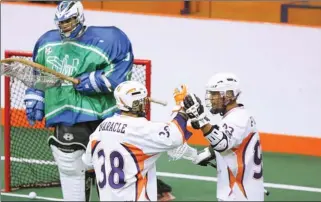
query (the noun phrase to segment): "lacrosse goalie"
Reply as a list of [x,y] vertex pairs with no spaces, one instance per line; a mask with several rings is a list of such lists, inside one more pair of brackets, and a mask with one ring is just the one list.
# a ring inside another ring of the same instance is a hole
[[209,141],[210,145],[201,152],[193,162],[200,165],[205,166],[210,162],[215,159],[217,164],[217,199],[220,201],[264,201],[263,166],[262,153],[259,134],[253,117],[242,104],[236,103],[241,91],[239,85],[239,80],[234,74],[228,73],[218,73],[213,76],[207,84],[206,91],[206,105],[212,114],[218,114],[222,116],[221,122],[216,125],[212,125],[204,110],[204,107],[199,98],[194,94],[189,94],[185,97],[183,102],[186,113],[191,121],[192,128],[199,129],[203,132],[205,138]]
[[133,53],[131,43],[126,34],[116,27],[106,27],[86,26],[82,3],[78,1],[62,1],[57,7],[55,18],[57,29],[49,31],[42,35],[36,43],[33,53],[33,61],[68,76],[76,78],[81,82],[76,85],[64,81],[60,86],[49,88],[44,91],[33,88],[27,88],[25,98],[27,119],[31,125],[45,118],[46,127],[55,127],[54,135],[50,136],[48,141],[58,168],[64,201],[89,201],[91,183],[90,173],[86,172],[87,168],[80,158],[85,151],[90,135],[104,119],[113,115],[118,111],[113,95],[113,91],[119,83],[130,79],[133,62]]
[[175,160],[182,158],[192,158],[197,156],[197,150],[186,145],[186,141],[192,134],[186,129],[187,123],[187,117],[183,110],[179,110],[171,121],[166,123],[149,121],[145,118],[146,108],[148,105],[147,90],[145,86],[138,82],[134,81],[127,81],[120,84],[114,91],[114,96],[116,100],[117,106],[121,111],[120,115],[115,115],[104,120],[90,137],[86,152],[83,156],[83,161],[89,166],[93,166],[95,170],[100,192],[100,201],[157,201],[157,192],[156,161],[160,156],[161,153],[171,151],[171,157]]

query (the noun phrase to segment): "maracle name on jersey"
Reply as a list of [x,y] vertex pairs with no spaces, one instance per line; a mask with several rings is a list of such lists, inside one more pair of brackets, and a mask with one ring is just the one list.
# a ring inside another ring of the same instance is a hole
[[120,133],[124,134],[125,132],[125,130],[127,126],[127,124],[120,123],[116,122],[112,122],[108,121],[110,122],[105,122],[101,123],[99,127],[99,131],[108,131]]

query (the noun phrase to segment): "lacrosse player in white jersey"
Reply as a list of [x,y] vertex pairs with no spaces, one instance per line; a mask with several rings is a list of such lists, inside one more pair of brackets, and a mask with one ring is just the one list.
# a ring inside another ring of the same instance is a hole
[[241,92],[238,79],[234,74],[228,73],[217,73],[209,81],[206,88],[206,104],[212,114],[218,114],[222,116],[222,120],[216,125],[210,124],[210,120],[206,115],[200,99],[194,94],[188,94],[184,99],[183,103],[187,114],[191,120],[193,128],[199,129],[203,132],[204,136],[209,142],[210,146],[200,153],[193,163],[204,166],[216,158],[217,168],[217,199],[220,201],[264,201],[263,171],[262,153],[261,149],[259,134],[257,130],[255,120],[242,104],[236,103]]
[[175,151],[179,148],[185,152],[180,152],[179,157],[173,155],[176,159],[181,157],[185,158],[197,156],[197,150],[186,145],[186,140],[192,135],[186,128],[188,116],[182,110],[178,112],[174,118],[169,122],[154,122],[148,121],[145,117],[146,107],[148,102],[147,91],[146,87],[139,82],[131,81],[126,81],[117,86],[114,92],[116,103],[121,112],[120,114],[106,119],[102,122],[91,136],[86,152],[83,156],[83,160],[88,166],[93,165],[96,175],[100,198],[101,201],[157,201],[157,190],[156,167],[155,162],[159,157],[161,152]]

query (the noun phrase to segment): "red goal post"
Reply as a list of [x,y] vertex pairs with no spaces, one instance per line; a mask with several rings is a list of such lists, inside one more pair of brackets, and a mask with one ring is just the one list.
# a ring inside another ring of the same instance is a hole
[[[44,121],[33,126],[29,126],[25,113],[25,108],[23,103],[25,86],[24,84],[8,77],[4,77],[4,108],[2,114],[4,129],[4,172],[5,184],[4,191],[9,192],[15,189],[23,188],[59,186],[59,178],[56,166],[46,141],[47,137],[52,133],[53,129],[46,129],[44,126]],[[136,80],[144,83],[148,91],[148,96],[151,96],[151,61],[147,60],[135,59],[133,69],[132,80]],[[7,50],[5,53],[5,58],[18,57],[32,60],[32,52],[15,51]],[[149,110],[147,113],[147,119],[150,119],[151,113],[151,107],[149,106]]]

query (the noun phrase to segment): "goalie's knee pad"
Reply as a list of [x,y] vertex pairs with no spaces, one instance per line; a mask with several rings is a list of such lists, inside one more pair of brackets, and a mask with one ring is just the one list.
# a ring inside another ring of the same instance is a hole
[[59,169],[59,171],[63,174],[70,176],[77,176],[84,175],[84,174],[86,170],[86,165],[83,163],[82,158],[82,154],[86,151],[82,150],[78,150],[71,152],[67,153],[63,151],[61,151],[58,147],[54,145],[50,145],[52,152]]
[[86,151],[82,150],[78,150],[71,152],[67,153],[62,151],[55,145],[51,144],[50,146],[55,160],[58,166],[59,173],[63,196],[64,201],[85,201],[86,198],[85,173],[87,169],[81,158],[83,153]]

